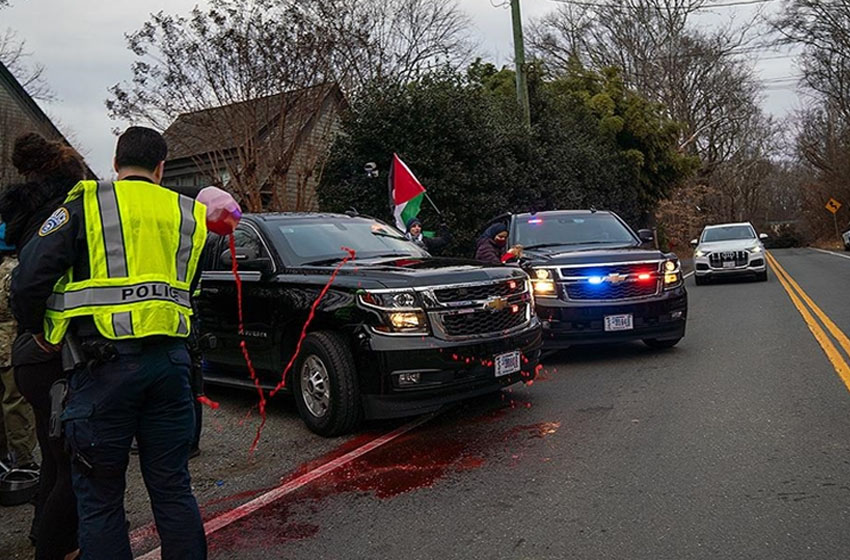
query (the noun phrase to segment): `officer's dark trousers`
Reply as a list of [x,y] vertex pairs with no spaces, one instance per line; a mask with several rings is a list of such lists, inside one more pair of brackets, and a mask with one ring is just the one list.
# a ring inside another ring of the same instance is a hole
[[183,341],[161,337],[150,337],[142,340],[115,342],[120,358],[91,368],[78,370],[71,377],[69,402],[64,416],[66,437],[76,457],[72,460],[73,484],[78,503],[80,544],[83,560],[131,560],[132,556],[126,527],[124,505],[125,477],[131,443],[134,435],[138,442],[141,471],[151,500],[156,526],[161,539],[163,560],[189,560],[206,558],[206,542],[198,506],[191,491],[188,456],[194,430],[193,400],[189,382],[191,363]]

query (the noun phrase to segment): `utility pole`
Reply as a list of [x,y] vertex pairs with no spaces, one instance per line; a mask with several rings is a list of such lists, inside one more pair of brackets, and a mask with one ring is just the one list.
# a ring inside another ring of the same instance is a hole
[[520,0],[511,0],[514,46],[515,51],[516,79],[517,98],[525,125],[530,129],[530,113],[529,100],[524,49],[523,33],[520,6]]

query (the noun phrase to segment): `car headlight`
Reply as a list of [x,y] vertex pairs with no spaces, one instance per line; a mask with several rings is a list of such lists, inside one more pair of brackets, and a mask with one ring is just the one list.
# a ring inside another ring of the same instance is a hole
[[763,250],[764,249],[760,246],[756,246],[752,248],[751,247],[750,252],[753,253],[757,254],[762,252]]
[[397,331],[420,330],[425,326],[424,321],[424,314],[417,312],[392,312],[388,314],[389,324]]
[[710,255],[710,251],[706,251],[701,249],[697,249],[694,254],[695,257],[699,258]]
[[532,280],[533,294],[537,297],[556,297],[556,286],[553,278],[553,274],[552,270],[540,268],[532,270]]
[[360,301],[367,306],[378,308],[384,310],[416,310],[421,308],[417,294],[412,291],[402,291],[374,292],[364,291],[359,294]]
[[402,291],[383,291],[377,292],[363,291],[358,294],[359,302],[364,306],[376,310],[380,318],[380,324],[374,326],[375,331],[397,334],[428,334],[429,330],[427,318],[418,295],[412,291],[400,290]]
[[682,277],[680,265],[678,260],[671,259],[664,262],[662,267],[664,276],[664,285],[665,289],[671,289],[679,286],[682,282]]

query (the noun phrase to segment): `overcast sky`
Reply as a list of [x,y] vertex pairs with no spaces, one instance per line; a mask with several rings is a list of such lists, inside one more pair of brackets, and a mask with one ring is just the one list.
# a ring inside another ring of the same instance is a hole
[[[185,14],[194,6],[206,2],[192,0],[11,0],[12,7],[0,10],[0,31],[10,27],[25,41],[27,50],[33,54],[32,60],[44,65],[46,81],[59,98],[55,102],[42,104],[43,108],[86,157],[90,166],[102,177],[109,177],[115,138],[110,131],[128,124],[109,120],[103,101],[108,97],[107,87],[131,77],[130,68],[133,58],[126,46],[124,34],[136,30],[147,20],[150,13],[162,10],[174,14]],[[472,18],[482,55],[501,64],[511,63],[512,51],[510,11],[505,0],[459,0],[460,5]],[[773,83],[765,93],[764,108],[779,118],[798,108],[799,102],[792,86]],[[792,60],[768,53],[755,65],[761,77],[768,80],[791,76],[795,72]],[[743,19],[752,13],[752,7],[745,6],[718,9],[703,16],[701,22],[707,25],[734,16]],[[543,15],[557,6],[553,0],[522,0],[523,18],[525,22]]]

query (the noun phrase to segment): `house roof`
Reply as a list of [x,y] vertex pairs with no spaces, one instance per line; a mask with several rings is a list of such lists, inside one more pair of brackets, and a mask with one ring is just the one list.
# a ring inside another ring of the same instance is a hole
[[[16,99],[20,108],[29,115],[32,120],[38,123],[45,128],[36,132],[46,133],[45,136],[52,136],[54,140],[58,140],[71,147],[73,147],[70,143],[52,121],[44,112],[15,77],[1,61],[0,63],[0,84],[5,84],[7,90],[14,99]],[[95,179],[98,177],[84,161],[88,176]]]
[[[332,84],[322,84],[311,87],[218,107],[180,114],[163,134],[169,147],[168,161],[199,156],[214,152],[224,152],[241,146],[250,138],[262,137],[282,114],[302,115],[304,123],[318,110],[329,96],[333,95],[345,102],[338,85]],[[299,126],[292,132],[297,135]],[[255,128],[250,131],[244,127]]]

